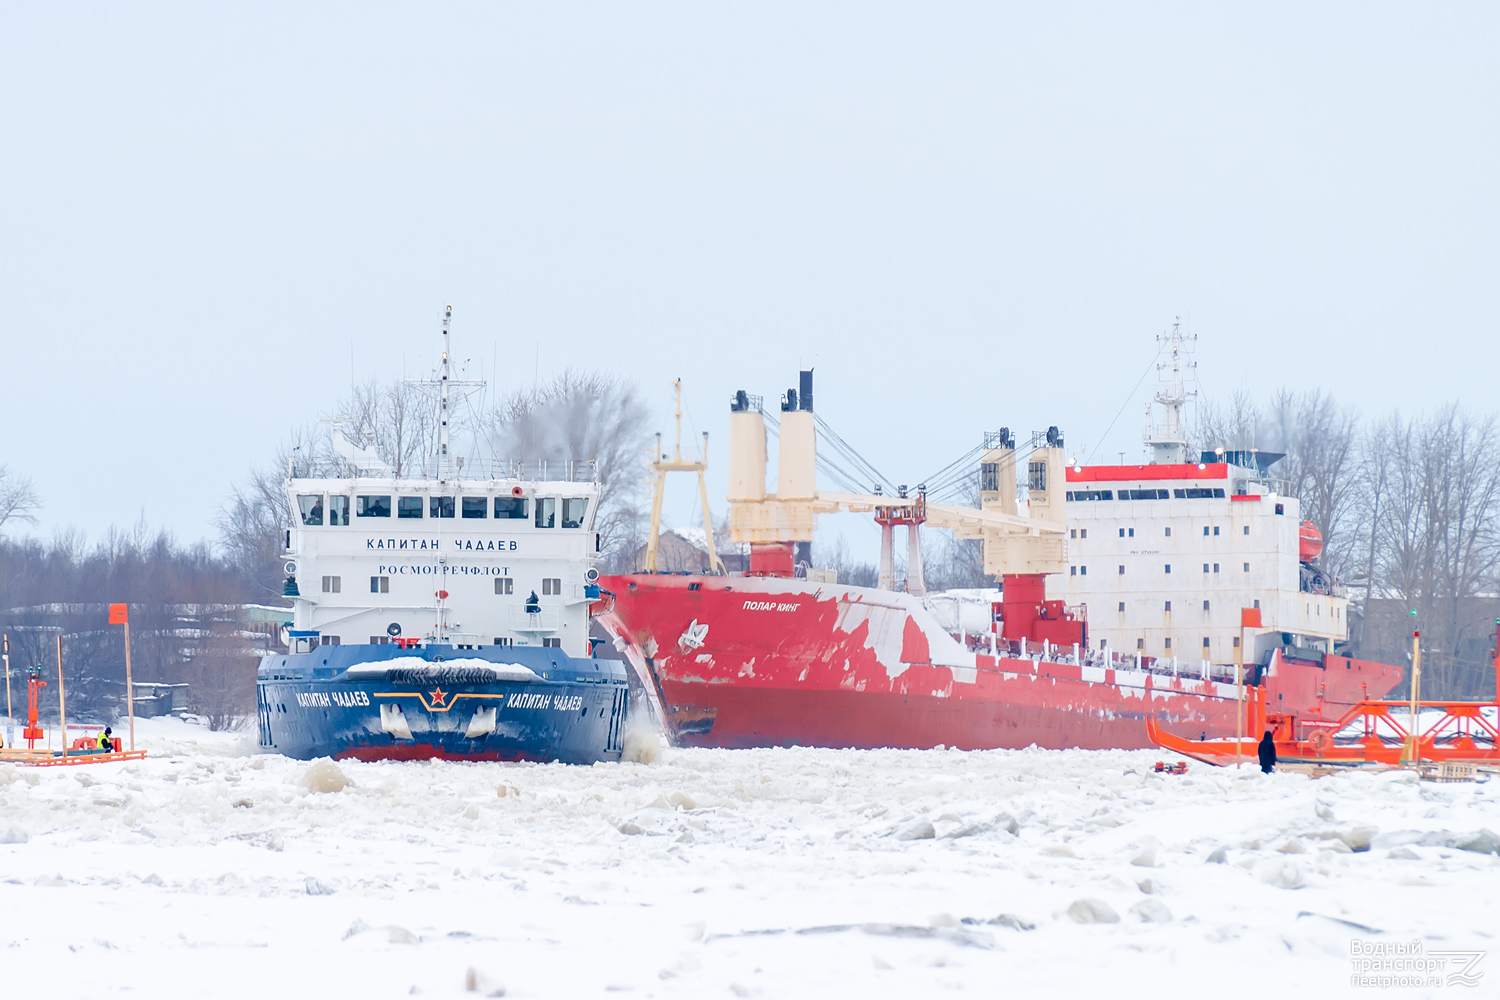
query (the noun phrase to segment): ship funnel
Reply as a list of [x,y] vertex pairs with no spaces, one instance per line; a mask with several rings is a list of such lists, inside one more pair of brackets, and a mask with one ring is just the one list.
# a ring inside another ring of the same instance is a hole
[[738,390],[732,400],[729,435],[729,449],[728,470],[729,482],[727,499],[732,503],[743,502],[759,503],[765,499],[767,458],[766,427],[760,398],[750,396],[743,390]]
[[777,495],[780,500],[813,500],[816,495],[816,434],[814,416],[812,410],[812,370],[800,371],[800,390],[789,390],[783,403],[780,430]]
[[996,510],[1013,516],[1017,514],[1017,483],[1015,438],[1009,428],[1001,428],[998,432],[985,434],[984,447],[980,468],[981,508],[989,510]]
[[1065,519],[1064,498],[1066,471],[1066,460],[1063,453],[1063,436],[1056,426],[1050,426],[1044,434],[1045,446],[1034,448],[1028,468],[1028,488],[1030,503],[1030,517],[1060,522]]

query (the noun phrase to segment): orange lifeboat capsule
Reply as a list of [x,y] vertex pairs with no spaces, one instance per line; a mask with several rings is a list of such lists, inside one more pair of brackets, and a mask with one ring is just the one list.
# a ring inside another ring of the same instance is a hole
[[1299,558],[1301,562],[1308,563],[1314,561],[1322,552],[1324,545],[1321,534],[1311,521],[1303,521],[1300,527],[1299,540]]

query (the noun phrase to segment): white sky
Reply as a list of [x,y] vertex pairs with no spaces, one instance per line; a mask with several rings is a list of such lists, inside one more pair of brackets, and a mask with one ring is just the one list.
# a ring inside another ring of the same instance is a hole
[[[891,477],[914,483],[1004,424],[1026,433],[1053,423],[1100,461],[1138,454],[1145,386],[1131,396],[1161,333],[1179,313],[1197,334],[1204,393],[1324,386],[1369,412],[1424,409],[1451,398],[1490,411],[1497,349],[1498,8],[1491,4],[848,5],[524,5],[7,5],[0,14],[0,462],[33,479],[47,503],[37,532],[75,525],[94,535],[141,517],[188,540],[204,537],[231,482],[270,457],[289,428],[328,413],[351,379],[422,371],[435,353],[441,307],[454,305],[455,352],[507,387],[567,365],[616,370],[650,387],[666,411],[672,377],[686,379],[694,426],[723,438],[728,396],[740,386],[771,398],[815,364],[819,413]],[[671,507],[686,522],[692,503],[685,489]]]

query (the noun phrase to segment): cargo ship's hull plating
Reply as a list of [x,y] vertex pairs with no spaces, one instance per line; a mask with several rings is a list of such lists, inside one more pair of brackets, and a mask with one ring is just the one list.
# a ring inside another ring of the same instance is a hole
[[[1032,644],[1025,656],[1009,655],[986,634],[963,643],[943,630],[917,598],[886,591],[792,580],[641,574],[603,579],[612,596],[599,617],[660,704],[670,736],[680,745],[723,747],[811,746],[931,748],[1148,748],[1147,716],[1179,732],[1225,737],[1235,732],[1236,687],[1222,669],[1204,678],[1197,664],[1137,671],[1134,659]],[[1283,658],[1278,652],[1262,677],[1251,667],[1246,675],[1266,685],[1269,708],[1309,718],[1337,717],[1347,705],[1385,694],[1401,680],[1399,668],[1329,655],[1320,663]]]

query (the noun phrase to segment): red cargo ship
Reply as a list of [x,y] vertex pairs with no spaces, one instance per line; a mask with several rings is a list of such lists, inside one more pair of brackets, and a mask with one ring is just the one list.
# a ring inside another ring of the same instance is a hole
[[[920,487],[915,496],[818,492],[815,486],[817,439],[809,371],[781,403],[777,493],[765,490],[767,421],[758,400],[740,391],[732,402],[729,471],[732,538],[749,550],[749,567],[738,576],[724,572],[709,536],[710,575],[644,573],[607,577],[596,613],[649,692],[672,740],[683,745],[955,748],[1137,748],[1151,746],[1147,718],[1174,732],[1204,737],[1234,736],[1243,696],[1239,676],[1292,731],[1316,729],[1360,702],[1384,696],[1402,680],[1400,668],[1337,654],[1348,628],[1342,589],[1312,563],[1322,543],[1266,471],[1280,455],[1217,451],[1193,461],[1181,432],[1183,338],[1173,330],[1171,381],[1154,399],[1167,410],[1164,424],[1147,430],[1150,465],[1084,467],[1064,460],[1062,436],[1054,428],[1036,438],[1023,464],[1009,431],[987,436],[979,467],[980,509],[929,503]],[[983,541],[985,573],[1003,582],[980,622],[942,621],[923,592],[918,532],[924,524]],[[817,513],[869,510],[882,528],[880,587],[850,587],[805,564]],[[908,571],[904,585],[894,577],[893,531],[908,532]],[[683,462],[679,453],[657,463],[658,495],[665,471],[703,469],[703,462]],[[1018,468],[1025,468],[1026,500],[1018,501]]]

